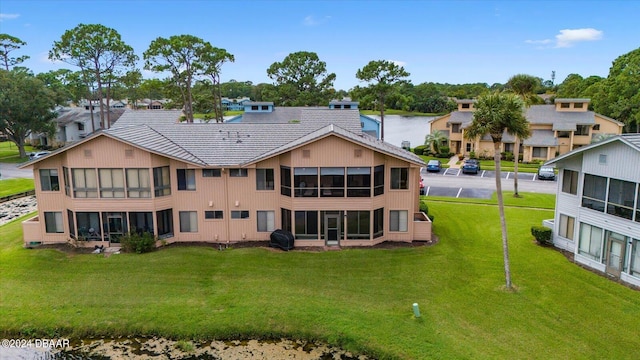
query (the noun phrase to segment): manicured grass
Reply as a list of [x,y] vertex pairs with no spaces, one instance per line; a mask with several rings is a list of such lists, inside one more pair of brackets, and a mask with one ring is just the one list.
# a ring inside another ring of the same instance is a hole
[[448,161],[450,160],[447,158],[439,158],[434,156],[422,155],[417,155],[425,161],[425,163],[428,163],[429,160],[434,160],[432,159],[439,160],[440,160],[442,165],[442,168],[449,168]]
[[[464,204],[429,201],[439,242],[432,246],[389,249],[359,249],[319,252],[284,252],[258,248],[220,250],[204,247],[171,247],[145,255],[72,255],[44,249],[23,250],[19,221],[0,227],[0,336],[66,336],[76,339],[89,335],[151,334],[183,339],[198,338],[285,337],[323,340],[356,352],[366,352],[378,358],[423,359],[634,359],[640,344],[640,293],[572,264],[559,251],[534,244],[529,228],[553,216],[553,211],[511,207],[506,208],[513,280],[518,292],[503,292],[504,277],[497,206],[478,204]],[[423,317],[416,319],[412,314],[412,303],[418,303]]]
[[[527,163],[518,163],[518,171],[525,173],[536,173],[541,164]],[[480,160],[481,168],[484,170],[490,170],[495,171],[495,164],[494,160]],[[502,160],[501,163],[501,171],[509,171],[514,172],[514,161],[506,161]]]
[[11,179],[0,180],[0,197],[26,192],[34,189],[34,180],[26,178],[13,178]]
[[[503,197],[505,206],[518,207],[524,207],[542,209],[548,209],[553,210],[555,207],[555,194],[529,193],[520,193],[520,197],[513,197],[513,191],[503,191],[504,197]],[[493,205],[497,205],[497,194],[495,191],[490,199],[464,198],[441,197],[435,196],[421,196],[421,198],[429,204],[433,201],[453,203],[478,204]]]
[[[18,163],[23,162],[28,160],[28,156],[21,158],[19,156],[19,152],[17,146],[13,142],[7,141],[3,141],[5,142],[0,142],[0,162],[5,163]],[[29,145],[24,147],[27,154],[31,152],[35,151],[35,149]]]

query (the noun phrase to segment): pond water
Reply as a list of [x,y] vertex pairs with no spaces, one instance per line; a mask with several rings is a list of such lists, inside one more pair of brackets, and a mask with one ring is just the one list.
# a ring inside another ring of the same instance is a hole
[[[385,142],[401,147],[402,141],[409,141],[412,148],[416,146],[424,144],[425,136],[430,133],[430,121],[436,117],[421,116],[417,117],[393,115],[385,115],[384,119],[385,127]],[[380,115],[367,115],[380,121]]]
[[350,360],[366,360],[370,358],[360,355],[355,355],[340,349],[313,342],[288,340],[284,339],[277,340],[211,341],[176,341],[160,338],[145,338],[134,337],[114,339],[88,339],[71,342],[70,346],[63,349],[49,349],[27,347],[21,348],[0,348],[0,359],[17,359],[60,360],[64,359],[85,360],[127,359],[136,360],[169,359],[188,359],[192,360],[227,359],[241,360],[272,359],[327,360],[333,359]]

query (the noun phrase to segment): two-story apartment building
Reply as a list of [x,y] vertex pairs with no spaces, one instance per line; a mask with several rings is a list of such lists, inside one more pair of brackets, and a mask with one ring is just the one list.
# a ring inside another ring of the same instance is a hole
[[23,223],[25,245],[33,242],[46,244],[70,242],[78,246],[117,245],[121,236],[130,231],[147,231],[168,242],[211,242],[218,243],[267,240],[273,230],[280,228],[294,233],[296,246],[365,246],[387,241],[431,240],[431,222],[419,209],[420,168],[425,162],[413,154],[363,133],[357,110],[311,109],[293,112],[296,117],[279,123],[180,123],[180,111],[126,112],[111,129],[100,131],[21,167],[33,167],[39,214]]
[[575,261],[629,283],[640,286],[640,134],[624,134],[595,143],[561,155],[546,164],[557,166],[559,177],[554,220],[545,224],[553,229],[554,246],[573,252],[575,256]]
[[[531,134],[529,138],[521,141],[520,152],[525,162],[529,162],[533,160],[548,160],[577,148],[590,144],[595,137],[603,135],[614,135],[621,134],[624,124],[615,120],[588,110],[589,99],[556,99],[554,105],[533,105],[526,109],[526,118],[529,123]],[[431,123],[431,131],[441,131],[448,139],[449,146],[452,152],[467,156],[473,151],[478,156],[492,157],[494,150],[492,140],[488,135],[482,138],[474,140],[465,139],[464,132],[473,120],[473,115],[475,100],[458,100],[458,110],[451,113],[435,119]],[[501,152],[514,152],[515,138],[505,132]]]

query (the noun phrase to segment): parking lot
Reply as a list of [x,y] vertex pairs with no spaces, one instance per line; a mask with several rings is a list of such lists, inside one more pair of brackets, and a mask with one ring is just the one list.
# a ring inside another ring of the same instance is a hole
[[[421,173],[425,186],[425,194],[428,196],[438,196],[462,198],[472,198],[489,199],[495,191],[495,171],[482,170],[476,174],[463,174],[461,169],[450,168],[448,169],[443,169],[439,172],[427,172],[423,169]],[[518,172],[518,188],[519,192],[534,192],[555,194],[557,186],[557,181],[539,180],[536,173],[526,173]],[[514,187],[514,172],[501,172],[502,185],[503,191],[513,191]]]

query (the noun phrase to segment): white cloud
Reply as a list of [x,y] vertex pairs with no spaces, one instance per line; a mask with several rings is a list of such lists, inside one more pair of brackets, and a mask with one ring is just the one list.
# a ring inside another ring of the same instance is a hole
[[602,39],[603,32],[592,28],[584,28],[582,29],[566,29],[560,30],[560,34],[556,35],[556,41],[557,39],[556,47],[569,47],[573,46],[575,42],[590,41],[594,41]]
[[311,15],[304,17],[303,24],[305,26],[317,26],[322,24],[328,21],[331,17],[332,16],[326,16],[322,18],[318,19],[315,17]]
[[0,22],[4,21],[5,20],[9,20],[17,18],[21,15],[17,14],[12,14],[0,13]]
[[572,47],[576,42],[590,41],[594,41],[602,39],[603,32],[592,28],[584,28],[582,29],[566,29],[560,30],[560,33],[555,36],[555,39],[529,40],[525,40],[525,43],[539,46],[537,47],[541,49],[551,47],[552,44],[556,44],[552,47],[558,48]]

